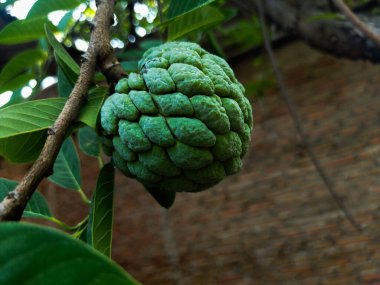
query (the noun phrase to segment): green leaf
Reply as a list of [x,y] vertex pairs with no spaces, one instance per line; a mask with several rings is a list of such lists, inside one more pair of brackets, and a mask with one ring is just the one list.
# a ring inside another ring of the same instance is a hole
[[45,100],[41,100],[31,101],[19,104],[12,105],[1,110],[0,115],[0,154],[12,162],[16,163],[29,162],[33,161],[38,155],[46,138],[46,129],[52,126],[64,105],[64,99],[47,99]]
[[260,21],[256,16],[251,19],[245,20],[241,20],[226,27],[220,28],[220,33],[222,37],[220,39],[224,47],[232,46],[237,54],[243,53],[249,50],[262,45],[263,42],[262,39]]
[[75,77],[73,81],[74,82],[76,81],[76,77],[79,75],[80,69],[79,65],[75,62],[69,54],[62,45],[55,37],[53,33],[48,25],[45,25],[45,28],[46,36],[55,53],[57,61],[59,65],[63,70],[68,78],[72,81],[73,74]]
[[144,50],[134,49],[131,48],[121,53],[119,53],[118,52],[117,57],[122,60],[135,61],[137,62],[142,56],[144,54]]
[[79,66],[62,45],[55,37],[48,25],[46,25],[45,28],[46,37],[49,43],[54,51],[54,56],[60,69],[60,72],[66,77],[66,81],[73,86],[77,80],[80,70]]
[[176,192],[172,191],[164,191],[159,189],[155,189],[151,190],[147,188],[146,187],[147,190],[158,203],[163,207],[167,209],[169,209],[173,204],[175,200],[176,194]]
[[[24,163],[34,161],[38,156],[46,138],[46,130],[53,125],[60,112],[64,105],[65,99],[54,99],[36,100],[10,106],[1,110],[0,115],[0,155],[14,163]],[[96,121],[99,111],[104,100],[106,89],[104,93],[93,92],[95,96],[90,96],[89,102],[84,106],[81,112],[80,121],[94,128],[96,127]]]
[[[36,218],[47,218],[51,217],[51,214],[49,208],[45,199],[40,192],[36,191],[31,198],[28,203],[23,213],[23,217]],[[0,178],[0,201],[2,201],[10,191],[14,190],[18,184],[18,181],[9,180],[4,178]]]
[[44,62],[47,58],[47,53],[39,49],[31,49],[22,52],[13,57],[2,69],[0,75],[0,89],[4,85],[9,81],[15,77],[26,71],[27,69],[36,64]]
[[239,9],[235,7],[230,7],[226,6],[228,7],[223,7],[223,9],[221,9],[221,11],[223,14],[225,18],[225,22],[226,21],[230,20],[236,16],[237,16],[237,15],[239,11]]
[[100,84],[103,83],[107,80],[105,76],[100,72],[96,72],[95,75],[95,79],[94,77],[95,84],[100,83]]
[[81,190],[80,162],[73,140],[70,138],[66,139],[61,148],[53,167],[53,173],[48,179],[54,183],[64,188],[75,190]]
[[46,14],[45,16],[31,19],[20,20],[16,20],[12,22],[3,28],[0,32],[0,44],[18,44],[28,42],[39,39],[45,35],[44,25],[47,21]]
[[82,151],[86,154],[93,157],[98,157],[100,154],[101,144],[101,140],[97,134],[92,128],[88,127],[83,127],[85,128],[81,128],[78,132],[78,136],[79,146]]
[[58,93],[59,97],[66,98],[69,96],[74,86],[71,81],[67,78],[66,74],[65,74],[60,66],[59,65],[57,69],[58,85]]
[[[41,150],[46,137],[46,130],[53,125],[65,103],[65,99],[61,98],[53,98],[49,99],[29,101],[24,103],[12,105],[1,110],[0,115],[0,155],[12,162],[19,163],[31,162],[37,157]],[[108,90],[104,87],[99,87],[90,90],[88,97],[88,101],[81,110],[79,120],[92,128],[96,128],[97,117]]]
[[13,163],[24,163],[33,162],[38,156],[43,146],[47,136],[46,134],[46,130],[38,131],[21,135],[14,136],[7,139],[0,139],[0,155],[5,157],[8,160]]
[[101,285],[105,284],[120,285],[135,285],[139,283],[119,266],[81,241],[76,240],[65,234],[56,230],[50,228],[24,223],[9,223],[0,223],[0,249],[0,266],[1,270],[0,279],[0,284],[15,285],[25,284],[32,285],[50,284],[73,285]]
[[139,45],[141,49],[145,51],[153,47],[155,47],[161,45],[163,42],[161,40],[153,39],[149,39],[142,41]]
[[134,72],[138,71],[138,61],[122,61],[121,64],[122,67],[125,71],[130,72]]
[[101,170],[97,182],[96,189],[93,195],[89,220],[87,231],[87,243],[105,255],[111,258],[112,235],[113,219],[114,197],[114,183],[115,171],[112,164],[106,164]]
[[34,74],[30,73],[26,73],[21,75],[20,75],[10,79],[8,81],[4,82],[0,85],[0,93],[11,90],[14,91],[20,88],[25,86],[31,79],[35,78]]
[[224,19],[224,15],[215,8],[209,6],[205,6],[200,9],[195,10],[175,20],[169,24],[168,29],[168,40],[170,41],[175,40],[185,35],[200,29],[203,29],[210,26],[220,22]]
[[74,11],[69,11],[64,15],[60,21],[57,26],[58,29],[66,34],[66,33],[71,27],[72,22],[74,21],[72,16],[73,12]]
[[[74,71],[72,67],[67,64],[58,56],[57,52],[54,52],[54,55],[58,66],[61,70],[63,75],[65,75],[67,82],[74,86],[76,82],[79,75]],[[75,67],[74,69],[76,69]]]
[[167,15],[167,19],[171,19],[191,12],[207,5],[208,5],[216,0],[174,0],[176,1],[171,1],[170,4]]
[[106,96],[109,90],[105,87],[97,87],[95,88],[90,89],[88,96],[88,100],[89,100],[80,113],[80,121],[93,128],[94,129],[96,128],[98,115],[102,106]]
[[49,0],[38,0],[32,7],[29,12],[27,16],[27,19],[38,17],[43,15],[47,15],[49,13],[53,11],[60,10],[68,10],[72,9],[76,7],[84,1],[80,0],[53,0],[55,1]]
[[55,99],[47,99],[31,101],[15,105],[2,109],[0,113],[0,140],[22,134],[30,133],[46,129],[53,124],[64,105],[65,101],[64,99],[53,98]]

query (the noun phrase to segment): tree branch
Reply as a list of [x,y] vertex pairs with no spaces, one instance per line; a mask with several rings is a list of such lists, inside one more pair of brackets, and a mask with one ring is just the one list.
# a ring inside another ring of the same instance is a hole
[[54,124],[49,130],[47,139],[43,148],[38,158],[16,188],[8,194],[0,204],[0,221],[20,220],[25,207],[42,179],[50,175],[52,170],[53,165],[63,142],[71,125],[74,123],[78,116],[81,108],[86,99],[87,94],[95,73],[96,65],[100,68],[110,82],[114,82],[126,75],[116,58],[110,43],[109,28],[113,17],[115,0],[98,0],[94,24],[88,49],[84,57],[85,59],[81,66],[79,77],[63,109]]
[[[331,54],[337,57],[343,57],[355,60],[369,60],[375,63],[380,62],[380,50],[377,45],[364,34],[357,29],[351,22],[345,19],[336,18],[322,18],[326,12],[331,12],[325,7],[317,4],[321,2],[326,3],[328,1],[312,1],[290,0],[266,0],[263,4],[267,16],[275,23],[288,32],[298,37],[303,40],[312,47]],[[367,18],[364,14],[360,16],[365,25],[373,27],[376,31],[380,31],[379,22],[380,17],[375,15]],[[257,11],[256,7],[251,7],[251,11]]]
[[358,18],[342,0],[332,0],[336,7],[346,16],[349,21],[363,33],[366,37],[370,39],[374,42],[379,46],[380,46],[380,36],[369,28],[365,23]]
[[335,190],[332,182],[324,170],[320,162],[315,153],[301,122],[302,122],[296,105],[290,96],[285,82],[279,68],[278,63],[274,55],[270,42],[268,33],[266,29],[264,11],[262,0],[256,0],[258,8],[259,16],[261,22],[261,26],[265,47],[271,62],[277,81],[279,89],[279,94],[286,103],[290,114],[294,122],[297,131],[316,170],[324,183],[330,194],[335,201],[342,212],[349,222],[360,232],[362,229],[359,223],[354,218]]

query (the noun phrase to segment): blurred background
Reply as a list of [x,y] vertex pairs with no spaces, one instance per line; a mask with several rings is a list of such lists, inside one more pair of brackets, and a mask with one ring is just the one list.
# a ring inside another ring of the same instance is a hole
[[[272,44],[290,95],[297,104],[304,128],[324,170],[333,182],[335,190],[363,230],[358,232],[344,216],[316,171],[297,132],[286,105],[279,96],[275,77],[264,48],[255,1],[201,1],[179,19],[167,1],[117,1],[111,44],[126,71],[136,71],[138,60],[145,50],[168,40],[191,40],[199,43],[209,51],[226,58],[245,87],[254,111],[254,128],[250,150],[245,158],[243,170],[206,191],[194,194],[180,193],[170,211],[162,209],[136,180],[128,179],[118,172],[115,199],[116,203],[112,257],[143,284],[243,284],[343,284],[380,284],[380,113],[379,48],[360,33],[327,1],[265,1],[264,7]],[[35,19],[29,41],[16,43],[0,41],[0,109],[26,100],[62,96],[63,88],[57,84],[60,75],[39,23]],[[70,1],[72,8],[56,10],[43,17],[50,21],[56,36],[78,64],[88,45],[92,18],[96,10],[95,1]],[[81,221],[88,213],[77,192],[65,190],[45,179],[39,188],[47,199],[54,215],[70,225]],[[2,26],[25,19],[35,0],[1,0],[0,21]],[[79,152],[81,166],[82,188],[89,198],[96,184],[95,177],[99,170],[98,159]],[[345,1],[375,31],[379,23],[377,1]],[[30,164],[13,164],[0,157],[0,176],[19,181]],[[18,70],[5,77],[6,66],[17,54],[35,51],[34,61],[23,59]],[[99,74],[96,79],[100,82],[104,79]],[[177,10],[184,6],[178,1]]]

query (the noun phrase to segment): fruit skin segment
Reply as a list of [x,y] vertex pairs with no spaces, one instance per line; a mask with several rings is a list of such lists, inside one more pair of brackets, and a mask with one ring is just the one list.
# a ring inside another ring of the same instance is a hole
[[236,79],[233,71],[225,60],[206,51],[197,44],[188,42],[170,42],[146,51],[139,63],[140,73],[132,73],[118,82],[115,88],[115,93],[108,97],[101,109],[100,120],[104,135],[108,143],[107,148],[111,147],[109,153],[113,158],[114,163],[126,176],[137,179],[150,191],[158,190],[180,192],[195,192],[202,191],[218,183],[225,177],[239,172],[243,165],[242,159],[248,150],[253,126],[253,116],[250,102],[244,95],[244,87]]

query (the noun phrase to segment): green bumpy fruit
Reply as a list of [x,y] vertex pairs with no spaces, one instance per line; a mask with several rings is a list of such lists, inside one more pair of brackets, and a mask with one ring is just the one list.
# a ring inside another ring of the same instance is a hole
[[101,124],[108,142],[112,142],[113,147],[112,154],[114,164],[128,177],[137,178],[149,191],[160,190],[182,192],[197,192],[208,188],[220,182],[225,176],[237,173],[242,167],[242,159],[249,147],[253,122],[252,109],[249,101],[244,95],[245,89],[236,79],[234,73],[225,60],[207,52],[195,43],[181,42],[171,42],[147,50],[139,62],[140,74],[133,73],[118,82],[115,88],[116,93],[110,96],[105,102],[101,110]]

